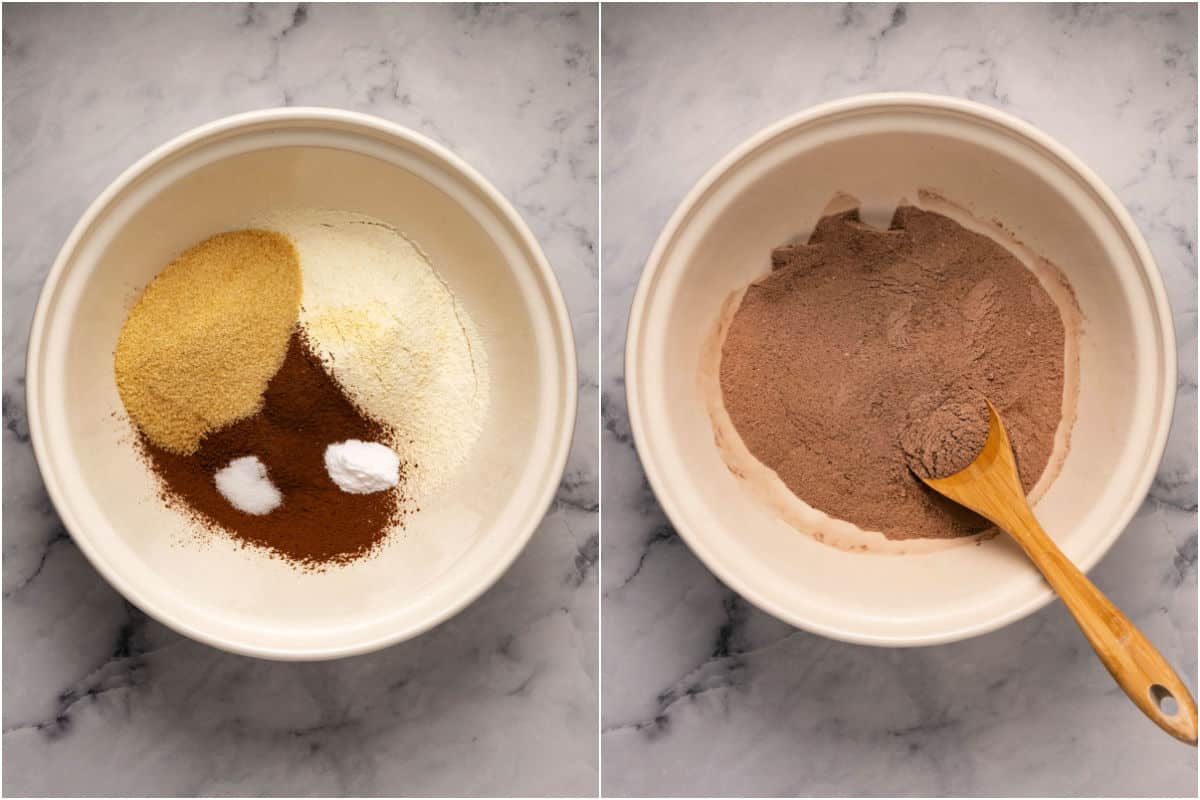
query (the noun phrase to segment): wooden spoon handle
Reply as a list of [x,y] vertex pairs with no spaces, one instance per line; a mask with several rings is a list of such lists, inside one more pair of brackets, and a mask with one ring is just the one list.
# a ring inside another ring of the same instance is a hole
[[[1131,700],[1161,728],[1176,738],[1193,746],[1197,744],[1197,705],[1187,687],[1161,655],[1128,618],[1064,555],[1036,521],[1030,511],[1006,520],[1008,529],[1069,609],[1098,656]],[[1169,713],[1172,699],[1174,707]]]

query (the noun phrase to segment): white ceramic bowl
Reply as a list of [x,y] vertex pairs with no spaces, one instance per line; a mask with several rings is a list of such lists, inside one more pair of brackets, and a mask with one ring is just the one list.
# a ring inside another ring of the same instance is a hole
[[1129,522],[1147,492],[1165,445],[1174,400],[1175,354],[1169,307],[1153,258],[1130,217],[1096,175],[1059,144],[1024,122],[979,104],[913,93],[858,96],[820,106],[766,128],[720,161],[683,200],[652,250],[631,311],[626,354],[627,393],[632,429],[649,480],[670,520],[692,549],[719,578],[758,607],[792,624],[829,637],[865,644],[893,646],[933,644],[979,635],[1019,619],[1048,603],[1053,594],[1007,537],[918,555],[846,553],[796,531],[749,494],[725,466],[713,441],[713,432],[696,380],[702,345],[727,294],[769,271],[769,249],[802,233],[800,220],[813,221],[837,190],[865,198],[910,198],[915,187],[932,188],[985,220],[998,219],[1029,246],[1058,265],[1074,287],[1083,316],[1078,417],[1062,472],[1035,510],[1066,554],[1085,570],[1095,565]]
[[[483,177],[446,149],[404,128],[364,115],[325,109],[275,109],[233,116],[195,129],[157,149],[128,169],[92,204],[70,235],[50,272],[33,321],[28,357],[28,412],[33,445],[50,496],[78,546],[107,580],[142,610],[187,636],[235,652],[277,659],[324,659],[365,652],[415,636],[462,609],[498,579],[524,547],[550,504],[565,466],[576,408],[576,371],[570,324],[556,280],[532,234],[509,203]],[[321,574],[306,574],[254,552],[239,551],[222,536],[203,548],[186,542],[184,519],[155,500],[155,481],[129,445],[130,431],[115,386],[112,355],[119,329],[137,293],[177,252],[215,233],[240,226],[268,211],[309,206],[361,212],[390,222],[421,245],[478,325],[488,351],[493,397],[484,433],[461,472],[422,508],[379,556]]]

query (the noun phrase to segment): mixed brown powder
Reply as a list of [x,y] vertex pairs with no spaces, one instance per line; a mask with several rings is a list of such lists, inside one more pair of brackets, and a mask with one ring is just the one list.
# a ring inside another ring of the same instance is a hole
[[983,450],[989,431],[989,415],[985,398],[976,391],[963,387],[948,395],[940,406],[925,417],[915,417],[901,433],[899,442],[909,468],[920,478],[941,478],[963,471]]
[[1001,245],[939,214],[902,205],[886,232],[864,225],[854,211],[822,218],[808,243],[776,248],[771,273],[748,287],[723,344],[719,376],[726,411],[750,453],[775,472],[795,495],[822,512],[895,539],[960,536],[986,529],[988,522],[926,488],[911,471],[900,440],[915,422],[928,420],[955,397],[987,397],[1003,415],[1026,491],[1036,483],[1049,461],[1063,408],[1065,331],[1060,311],[1032,272]]

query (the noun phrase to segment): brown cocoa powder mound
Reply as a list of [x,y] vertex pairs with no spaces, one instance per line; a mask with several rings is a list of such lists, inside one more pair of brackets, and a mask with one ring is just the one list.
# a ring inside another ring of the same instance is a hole
[[902,205],[886,232],[862,224],[856,210],[823,218],[807,244],[783,246],[772,252],[773,272],[748,287],[722,347],[719,382],[730,419],[752,455],[774,471],[798,497],[823,512],[894,539],[957,537],[987,529],[988,522],[926,488],[910,470],[899,439],[917,421],[928,420],[948,399],[966,392],[988,397],[1003,416],[1026,492],[1036,483],[1048,463],[1063,404],[1065,331],[1060,311],[1034,275],[1001,245],[938,214]]
[[[389,441],[387,428],[362,414],[330,375],[299,330],[292,335],[283,364],[267,386],[260,412],[203,437],[195,454],[181,455],[156,445],[143,435],[140,445],[164,488],[164,499],[241,542],[263,548],[303,568],[318,570],[330,564],[343,564],[372,553],[399,518],[399,489],[361,495],[343,492],[327,474],[323,454],[328,445],[350,439],[381,442]],[[232,460],[244,456],[257,456],[266,467],[269,478],[282,494],[283,504],[266,515],[253,515],[238,510],[217,490],[214,476]]]

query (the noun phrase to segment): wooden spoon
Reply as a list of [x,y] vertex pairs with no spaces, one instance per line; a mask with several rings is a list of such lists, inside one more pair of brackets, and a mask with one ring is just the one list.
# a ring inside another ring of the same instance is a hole
[[1132,701],[1161,728],[1179,740],[1195,746],[1197,742],[1197,706],[1187,687],[1148,640],[1057,547],[1038,523],[1028,505],[1020,483],[1009,439],[996,409],[989,401],[989,430],[985,444],[972,463],[959,472],[940,478],[922,478],[926,484],[941,494],[977,512],[1011,535],[1035,564],[1075,618],[1097,655]]

